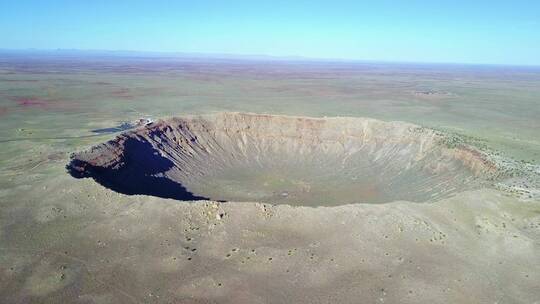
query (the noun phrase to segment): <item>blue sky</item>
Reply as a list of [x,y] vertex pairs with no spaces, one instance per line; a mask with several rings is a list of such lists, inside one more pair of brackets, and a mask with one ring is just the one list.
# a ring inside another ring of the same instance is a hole
[[86,1],[34,0],[0,0],[0,48],[9,49],[91,49],[243,54],[393,61],[478,63],[540,65],[540,1],[494,0],[417,1],[413,0],[329,1],[210,1],[198,0],[184,1],[90,0]]

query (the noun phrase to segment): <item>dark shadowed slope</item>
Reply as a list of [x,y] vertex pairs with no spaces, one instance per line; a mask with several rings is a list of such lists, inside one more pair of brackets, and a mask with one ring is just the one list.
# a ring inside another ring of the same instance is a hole
[[95,165],[78,159],[73,159],[67,166],[68,171],[73,177],[80,178],[91,177],[97,182],[104,186],[120,193],[131,195],[140,194],[151,195],[164,198],[170,198],[180,200],[205,200],[206,198],[194,195],[185,189],[181,184],[159,174],[165,172],[173,167],[173,163],[166,158],[161,156],[148,142],[143,142],[133,138],[127,138],[124,144],[124,152],[121,163],[117,163],[116,166],[111,167]]

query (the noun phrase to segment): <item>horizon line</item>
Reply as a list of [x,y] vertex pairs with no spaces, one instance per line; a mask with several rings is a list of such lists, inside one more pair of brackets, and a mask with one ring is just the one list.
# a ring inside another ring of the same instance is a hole
[[171,51],[154,51],[132,50],[87,49],[67,48],[46,49],[34,48],[0,48],[0,53],[5,52],[21,52],[66,53],[72,52],[87,53],[91,53],[105,55],[115,55],[121,58],[128,58],[135,55],[152,57],[171,58],[189,58],[189,56],[197,58],[240,60],[251,60],[255,61],[260,60],[291,62],[308,62],[363,63],[386,64],[395,64],[446,65],[481,66],[518,67],[540,68],[540,64],[516,64],[494,63],[461,62],[447,61],[422,61],[404,60],[405,61],[394,60],[346,58],[324,57],[316,57],[297,55],[280,55],[258,54],[223,53],[215,52],[193,52]]

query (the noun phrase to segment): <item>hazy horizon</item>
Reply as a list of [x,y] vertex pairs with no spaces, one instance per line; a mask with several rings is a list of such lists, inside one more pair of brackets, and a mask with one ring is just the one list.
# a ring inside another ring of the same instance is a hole
[[137,58],[172,59],[204,59],[217,60],[222,59],[227,60],[254,61],[263,60],[284,62],[327,63],[354,63],[377,64],[430,65],[467,66],[519,67],[528,68],[540,68],[540,64],[518,64],[490,63],[427,61],[408,61],[341,58],[310,57],[306,56],[257,54],[229,53],[205,52],[160,51],[117,50],[99,49],[38,49],[34,48],[18,49],[0,48],[0,54],[5,53],[21,55],[31,54],[35,55],[68,56],[87,56],[90,58],[102,56],[109,56],[120,59]]

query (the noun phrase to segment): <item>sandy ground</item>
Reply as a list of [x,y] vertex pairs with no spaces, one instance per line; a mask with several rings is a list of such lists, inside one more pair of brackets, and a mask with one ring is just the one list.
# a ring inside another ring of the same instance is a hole
[[[534,303],[539,300],[540,264],[539,246],[540,230],[540,207],[538,202],[521,202],[495,191],[485,190],[462,193],[455,197],[432,204],[418,204],[403,202],[378,205],[361,204],[319,208],[262,205],[258,203],[225,203],[205,202],[189,203],[144,196],[125,196],[105,189],[89,179],[77,180],[64,176],[57,179],[37,182],[33,189],[26,189],[26,199],[6,198],[13,206],[2,211],[2,268],[0,274],[1,298],[7,303],[286,303],[296,302],[317,303]],[[59,200],[51,196],[43,197],[43,191],[58,193]]]
[[[89,179],[73,179],[65,170],[70,154],[112,138],[115,134],[96,134],[91,130],[117,126],[122,120],[131,121],[147,114],[153,117],[172,116],[185,112],[210,112],[222,109],[324,116],[344,114],[413,122],[458,131],[476,137],[518,159],[537,162],[539,138],[537,132],[539,74],[520,71],[505,74],[486,72],[444,72],[376,69],[326,72],[324,68],[262,73],[228,68],[227,73],[189,66],[194,72],[179,76],[145,71],[127,76],[125,71],[96,71],[85,65],[71,69],[45,66],[31,71],[12,68],[15,64],[2,62],[0,96],[0,303],[504,303],[540,303],[540,201],[518,199],[500,190],[486,189],[464,192],[443,200],[422,204],[402,202],[375,205],[361,204],[317,208],[251,203],[182,202],[147,196],[127,196],[109,190]],[[434,87],[438,94],[429,93]]]

